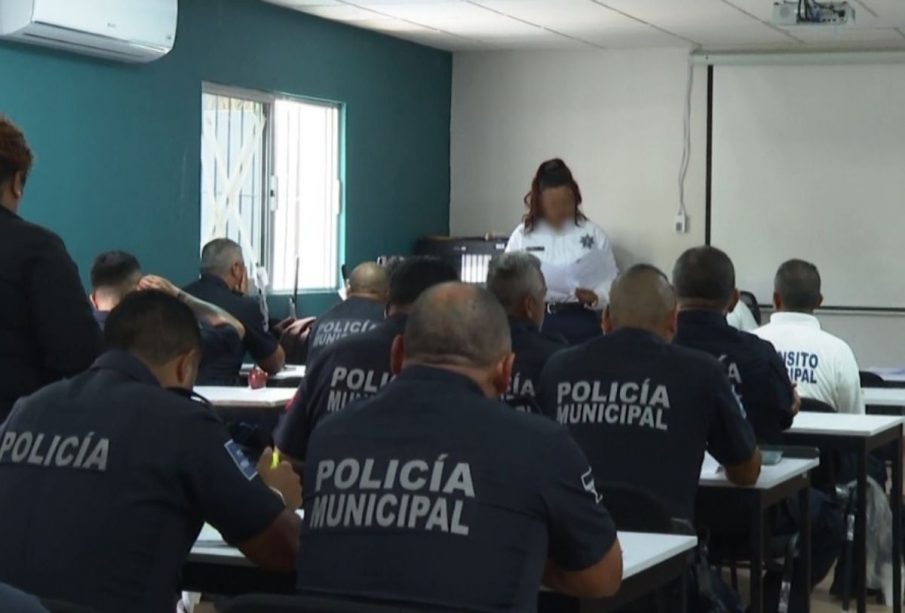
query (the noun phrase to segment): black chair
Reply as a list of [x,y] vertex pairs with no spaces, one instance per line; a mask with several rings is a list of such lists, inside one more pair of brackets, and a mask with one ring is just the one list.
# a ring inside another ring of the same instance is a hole
[[862,388],[882,388],[887,387],[887,383],[881,376],[869,371],[859,371],[860,379],[860,384]]
[[645,532],[675,534],[694,534],[693,528],[673,518],[662,501],[650,492],[638,487],[624,483],[606,482],[597,482],[597,489],[618,530],[634,532]]
[[751,312],[756,322],[759,326],[763,324],[762,315],[758,301],[754,294],[748,291],[740,291],[740,300]]
[[[767,570],[781,571],[784,580],[791,580],[794,561],[798,553],[799,532],[788,534],[770,534],[766,540],[766,556],[765,565]],[[729,567],[733,589],[738,589],[738,571],[740,567],[750,568],[750,544],[747,533],[739,537],[733,536],[723,540],[712,560],[719,567]],[[776,451],[782,453],[783,458],[806,459],[813,459],[821,457],[821,451],[815,447],[792,445],[765,445],[760,445],[761,451]],[[772,512],[773,522],[779,518],[779,510],[775,507]],[[830,405],[823,405],[831,410]]]
[[[617,529],[622,531],[696,535],[695,530],[689,523],[672,517],[663,501],[648,491],[633,485],[622,483],[597,481],[596,486],[604,505],[612,518]],[[654,610],[660,613],[665,613],[671,610],[670,605],[671,597],[665,589],[657,592],[626,607],[629,612]]]
[[803,412],[828,413],[837,413],[836,409],[824,402],[811,398],[801,398],[801,406],[800,410]]
[[350,599],[318,596],[295,596],[260,594],[251,594],[236,597],[227,602],[218,612],[223,613],[372,613],[413,612],[419,610],[415,608]]

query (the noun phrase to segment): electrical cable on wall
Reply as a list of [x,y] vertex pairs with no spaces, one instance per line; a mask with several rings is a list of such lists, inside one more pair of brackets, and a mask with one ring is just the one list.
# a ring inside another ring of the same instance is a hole
[[680,233],[687,233],[687,226],[688,214],[685,199],[685,185],[691,154],[691,134],[690,129],[694,65],[689,55],[683,124],[683,148],[678,180],[679,186],[679,208],[677,212],[675,230]]

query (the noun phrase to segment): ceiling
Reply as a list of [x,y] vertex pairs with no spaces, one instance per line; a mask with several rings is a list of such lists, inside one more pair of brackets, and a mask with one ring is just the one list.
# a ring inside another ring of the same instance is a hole
[[548,48],[596,48],[689,47],[710,51],[801,51],[835,49],[905,49],[905,0],[849,0],[856,11],[856,24],[839,28],[806,26],[780,28],[771,24],[773,0],[264,0],[310,14],[451,51]]

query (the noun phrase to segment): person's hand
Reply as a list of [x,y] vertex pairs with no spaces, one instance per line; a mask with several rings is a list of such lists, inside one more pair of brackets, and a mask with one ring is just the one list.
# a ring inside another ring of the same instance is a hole
[[316,319],[315,317],[306,317],[304,318],[298,319],[285,327],[283,334],[291,336],[300,336],[310,330]]
[[581,304],[592,307],[597,305],[599,299],[596,293],[591,290],[583,288],[579,288],[575,290],[575,296]]
[[154,275],[145,275],[139,282],[138,289],[144,291],[151,290],[160,291],[175,297],[177,297],[180,291],[172,282],[162,277]]
[[267,447],[262,454],[257,465],[257,470],[262,479],[267,486],[277,491],[281,494],[287,509],[294,511],[300,507],[302,502],[302,487],[299,475],[295,472],[290,463],[284,460],[279,463],[276,467],[272,467],[273,457],[273,448]]
[[800,395],[797,388],[797,384],[793,384],[793,403],[791,409],[794,417],[800,412],[801,405],[802,403]]
[[247,268],[243,266],[241,271],[241,275],[234,289],[234,292],[243,296],[248,294],[249,284],[249,277]]

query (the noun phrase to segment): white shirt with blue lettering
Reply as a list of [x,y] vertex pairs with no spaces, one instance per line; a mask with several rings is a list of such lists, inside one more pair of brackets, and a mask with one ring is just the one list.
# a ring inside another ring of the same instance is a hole
[[[583,288],[593,290],[598,296],[598,307],[607,305],[611,285],[618,274],[618,270],[613,253],[612,243],[602,228],[588,219],[578,223],[569,220],[561,229],[557,230],[542,220],[538,220],[533,230],[528,232],[522,222],[511,235],[506,247],[507,252],[526,251],[537,257],[545,265],[571,265],[594,249],[602,251],[606,262],[605,280],[595,287]],[[545,300],[549,303],[577,302],[574,292],[576,286],[570,294],[549,290]]]
[[855,355],[847,343],[841,339],[822,330],[818,319],[812,315],[802,313],[780,312],[772,314],[770,323],[754,331],[756,335],[772,343],[780,355],[788,370],[790,378],[802,397],[815,399],[827,403],[841,413],[865,414],[865,404],[861,390],[859,368]]

